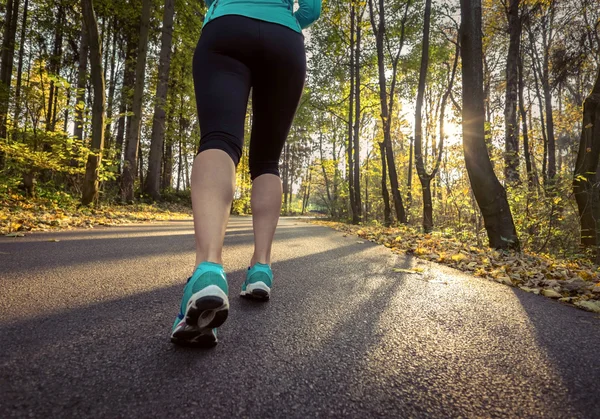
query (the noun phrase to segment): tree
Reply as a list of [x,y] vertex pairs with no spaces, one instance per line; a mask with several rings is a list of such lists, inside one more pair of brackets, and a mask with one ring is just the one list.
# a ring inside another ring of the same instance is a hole
[[485,115],[483,85],[482,39],[481,22],[482,17],[481,0],[461,0],[461,50],[463,86],[462,93],[463,100],[462,109],[463,146],[465,158],[465,164],[475,198],[483,216],[490,246],[499,249],[519,249],[519,242],[505,191],[495,175],[489,156],[485,140]]
[[78,67],[77,86],[76,95],[75,118],[74,136],[80,141],[83,139],[84,125],[85,92],[87,73],[87,68],[89,51],[88,38],[88,32],[85,19],[83,20],[80,41]]
[[[353,132],[354,104],[356,92],[355,85],[358,84],[355,79],[355,74],[359,67],[355,65],[355,50],[356,16],[356,5],[354,1],[350,1],[350,43],[349,47],[350,53],[350,61],[349,65],[350,81],[349,103],[348,116],[348,134],[347,157],[348,185],[350,205],[352,216],[352,222],[358,225],[358,210],[356,207],[356,201],[355,194],[360,194],[360,189],[355,191],[354,175],[353,152],[354,143],[353,140]],[[355,108],[358,108],[358,103]]]
[[134,182],[137,169],[138,149],[141,127],[143,97],[145,74],[146,59],[148,47],[149,19],[150,21],[151,4],[151,0],[143,0],[141,16],[135,76],[135,85],[132,109],[133,114],[130,127],[128,131],[125,154],[125,162],[123,170],[121,189],[123,200],[127,202],[132,202],[134,198]]
[[104,142],[105,116],[105,87],[104,76],[102,66],[102,55],[100,39],[98,31],[98,26],[93,5],[93,0],[82,0],[82,12],[86,27],[89,44],[91,78],[94,91],[94,97],[92,113],[92,151],[88,157],[83,188],[82,201],[82,205],[88,205],[96,199],[98,191],[98,177]]
[[419,75],[419,80],[415,110],[415,128],[414,151],[417,173],[421,184],[421,188],[423,195],[423,230],[428,233],[432,231],[433,227],[433,204],[431,190],[431,182],[437,174],[440,166],[444,144],[444,124],[446,103],[452,89],[457,66],[459,50],[459,42],[457,39],[454,62],[446,90],[442,97],[439,115],[440,138],[439,145],[437,149],[437,155],[434,155],[434,167],[431,173],[427,173],[423,156],[422,137],[423,137],[422,126],[422,109],[428,70],[429,56],[430,20],[431,20],[431,0],[426,0],[424,18],[422,46],[421,61]]
[[19,47],[19,54],[17,70],[17,79],[15,91],[15,109],[14,120],[16,124],[20,118],[21,106],[20,100],[21,94],[22,79],[23,71],[24,49],[26,40],[27,26],[27,20],[28,12],[29,0],[25,0],[21,28]]
[[[9,106],[12,75],[14,56],[15,41],[17,28],[19,9],[19,0],[8,0],[6,10],[6,17],[1,54],[0,69],[0,138],[5,138],[7,134],[7,115]],[[2,166],[1,157],[0,158],[0,167]]]
[[150,153],[148,163],[148,171],[145,188],[145,192],[155,200],[160,199],[160,179],[165,131],[165,122],[166,114],[165,109],[168,87],[168,79],[170,66],[173,25],[174,7],[174,0],[165,0],[163,19],[163,24],[159,67],[158,72],[158,82],[156,92],[156,98],[152,128],[152,132]]
[[355,116],[353,136],[353,161],[354,167],[349,170],[354,173],[352,177],[354,194],[353,217],[353,223],[357,224],[362,221],[363,216],[362,211],[360,180],[360,133],[361,111],[361,54],[362,32],[362,26],[363,18],[366,7],[364,6],[359,9],[356,24],[355,61]]
[[520,52],[521,24],[521,20],[519,16],[519,8],[520,0],[509,0],[509,6],[507,12],[508,17],[509,43],[508,55],[506,62],[506,84],[505,107],[505,176],[506,180],[510,185],[519,182],[519,164],[518,151],[519,147],[518,136],[519,131],[518,126],[517,107],[518,103],[518,64]]
[[600,160],[600,66],[599,66],[595,84],[591,92],[584,102],[582,129],[574,174],[573,187],[580,217],[580,238],[582,246],[593,250],[595,254],[595,263],[600,264],[600,252],[598,248],[598,238],[600,234],[600,190],[599,186],[598,164]]
[[394,98],[397,79],[397,69],[400,56],[404,43],[405,31],[405,27],[411,0],[407,0],[401,24],[401,30],[399,46],[396,52],[392,57],[392,79],[389,96],[389,102],[388,104],[387,81],[386,76],[384,42],[388,36],[386,29],[384,1],[379,0],[379,6],[377,15],[380,21],[377,24],[375,19],[376,13],[373,3],[373,0],[369,0],[369,11],[373,32],[376,38],[376,44],[379,82],[379,89],[381,112],[381,118],[384,136],[383,147],[385,152],[397,221],[402,223],[406,223],[407,219],[401,195],[399,190],[398,179],[391,139],[391,130],[393,115]]

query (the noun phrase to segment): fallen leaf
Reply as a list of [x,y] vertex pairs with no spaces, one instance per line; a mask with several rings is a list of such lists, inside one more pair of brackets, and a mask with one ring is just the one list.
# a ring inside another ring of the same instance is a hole
[[558,301],[563,302],[571,302],[572,298],[573,297],[564,297],[559,299],[558,300]]
[[461,253],[459,253],[451,256],[451,259],[454,261],[459,262],[464,260],[468,257]]
[[497,282],[512,286],[513,284],[513,283],[509,277],[505,276],[500,276],[502,277],[495,278],[495,279]]
[[5,237],[22,237],[26,236],[22,233],[18,233],[14,232],[16,233],[10,233],[5,235]]
[[576,307],[577,306],[596,313],[600,313],[600,302],[588,301],[580,301],[575,303]]
[[538,295],[540,292],[540,290],[536,288],[532,288],[523,286],[520,286],[519,288],[526,292],[534,293],[534,294]]
[[561,294],[556,291],[552,289],[546,289],[542,290],[542,295],[543,295],[550,298],[559,298],[563,297]]
[[359,240],[360,241],[358,241],[355,243],[361,244],[365,243],[364,242]]
[[46,241],[51,242],[58,242],[61,240],[55,239],[49,239]]

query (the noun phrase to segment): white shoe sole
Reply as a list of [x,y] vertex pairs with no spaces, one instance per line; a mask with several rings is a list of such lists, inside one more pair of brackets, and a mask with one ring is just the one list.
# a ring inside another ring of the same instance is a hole
[[271,290],[263,281],[259,281],[254,283],[250,284],[246,287],[246,291],[241,291],[241,296],[264,300],[268,300],[270,297]]

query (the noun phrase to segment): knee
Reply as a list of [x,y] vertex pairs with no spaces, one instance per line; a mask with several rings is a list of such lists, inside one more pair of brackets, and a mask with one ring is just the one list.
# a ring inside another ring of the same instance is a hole
[[236,137],[230,134],[222,132],[211,132],[211,133],[204,135],[201,139],[198,153],[211,149],[218,149],[227,153],[233,161],[235,166],[238,166],[242,153],[243,140]]

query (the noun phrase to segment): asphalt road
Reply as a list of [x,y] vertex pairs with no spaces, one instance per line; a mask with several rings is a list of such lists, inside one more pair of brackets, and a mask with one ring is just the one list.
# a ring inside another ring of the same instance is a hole
[[[106,418],[233,417],[267,418],[348,417],[440,418],[455,417],[497,417],[600,418],[600,320],[599,316],[505,286],[470,277],[444,267],[391,253],[388,249],[331,230],[292,219],[283,219],[277,232],[273,266],[275,278],[272,300],[266,304],[237,298],[252,249],[251,219],[233,218],[226,237],[225,265],[230,285],[230,316],[219,332],[220,345],[210,350],[179,348],[169,342],[168,335],[179,305],[182,288],[194,261],[192,223],[187,221],[54,233],[40,233],[21,238],[0,238],[0,417]],[[393,268],[409,268],[417,265],[425,269],[423,275],[396,273]]]

